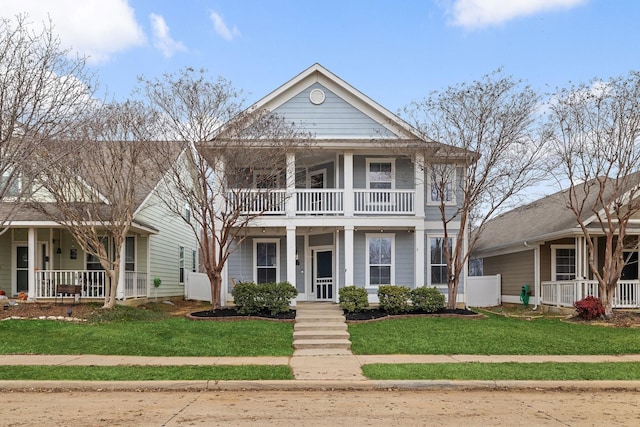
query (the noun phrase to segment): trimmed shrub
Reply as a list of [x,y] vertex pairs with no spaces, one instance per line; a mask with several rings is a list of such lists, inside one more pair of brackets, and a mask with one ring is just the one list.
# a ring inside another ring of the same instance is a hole
[[407,286],[384,285],[379,287],[378,293],[380,308],[391,314],[396,314],[406,312],[410,310],[410,306],[409,302],[410,298],[410,290]]
[[421,287],[410,290],[410,297],[414,310],[418,311],[422,311],[430,313],[435,312],[445,307],[445,296],[435,287],[430,288],[428,287]]
[[237,283],[232,292],[238,313],[246,315],[253,315],[265,311],[269,312],[272,315],[288,312],[291,300],[296,297],[298,293],[295,287],[287,282],[273,283],[269,283],[257,285],[252,282]]
[[258,294],[262,301],[261,301],[263,309],[267,310],[272,316],[280,313],[284,313],[288,311],[292,299],[294,299],[298,294],[297,290],[294,286],[287,282],[280,282],[278,283],[269,283],[258,285]]
[[587,320],[593,320],[602,317],[605,313],[605,309],[602,304],[600,299],[592,296],[588,296],[583,299],[575,302],[574,306],[577,312],[577,316],[582,319]]
[[369,307],[367,290],[364,288],[358,288],[355,286],[347,286],[339,290],[339,301],[341,308],[349,313],[359,312],[364,310],[365,308]]
[[233,287],[232,292],[236,309],[241,314],[248,315],[257,313],[261,310],[257,296],[258,292],[257,285],[252,282],[240,282]]

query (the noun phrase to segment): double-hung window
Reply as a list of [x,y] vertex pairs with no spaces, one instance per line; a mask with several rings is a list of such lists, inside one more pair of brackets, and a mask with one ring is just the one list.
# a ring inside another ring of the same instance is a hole
[[552,245],[552,270],[553,280],[556,281],[574,280],[576,277],[576,256],[575,247],[572,245]]
[[366,255],[367,265],[365,281],[368,287],[377,287],[381,285],[389,285],[394,284],[394,234],[366,234]]
[[276,239],[254,239],[255,266],[254,275],[255,283],[259,284],[264,283],[274,283],[279,282],[279,241]]
[[[430,281],[431,285],[436,285],[447,284],[448,275],[446,251],[445,248],[445,241],[444,237],[429,237],[429,243],[430,277]],[[452,250],[452,239],[448,237],[449,257]]]
[[179,246],[179,283],[183,285],[185,278],[185,247],[183,246]]
[[376,191],[370,192],[369,202],[376,204],[388,204],[392,201],[390,193],[383,190],[391,190],[395,188],[395,160],[387,158],[366,158],[367,176],[367,188]]
[[453,165],[441,164],[435,164],[427,166],[427,179],[429,196],[428,194],[428,204],[439,204],[444,201],[447,204],[455,204],[455,200],[454,183],[456,179],[455,167]]

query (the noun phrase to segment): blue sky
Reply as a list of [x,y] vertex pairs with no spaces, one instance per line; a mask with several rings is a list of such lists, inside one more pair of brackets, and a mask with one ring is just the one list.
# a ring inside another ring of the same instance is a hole
[[318,62],[393,112],[433,91],[455,84],[476,79],[500,67],[508,74],[527,81],[537,89],[544,91],[573,82],[583,82],[595,77],[606,78],[639,69],[640,2],[633,0],[442,0],[401,1],[371,0],[365,1],[241,0],[3,0],[0,16],[8,18],[25,11],[36,26],[49,15],[63,43],[80,53],[89,55],[102,85],[118,100],[128,97],[139,75],[154,77],[188,66],[207,69],[212,76],[223,76],[244,92],[249,102],[258,100],[312,64]]

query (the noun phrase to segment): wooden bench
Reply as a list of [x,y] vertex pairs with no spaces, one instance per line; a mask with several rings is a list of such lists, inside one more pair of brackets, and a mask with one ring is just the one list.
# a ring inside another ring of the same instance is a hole
[[63,303],[64,303],[64,294],[75,296],[76,295],[81,295],[82,287],[81,285],[60,284],[56,285],[55,300],[56,304],[58,295],[60,295]]

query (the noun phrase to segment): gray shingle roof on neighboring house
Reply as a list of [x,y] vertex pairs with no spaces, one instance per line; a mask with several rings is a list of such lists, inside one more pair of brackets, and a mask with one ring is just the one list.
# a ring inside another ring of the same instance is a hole
[[[581,233],[574,212],[569,209],[568,204],[569,190],[566,189],[542,198],[507,212],[487,222],[473,250],[475,256],[479,256],[489,251],[521,245],[527,242],[533,242]],[[587,221],[594,215],[593,208],[596,204],[597,188],[593,187],[589,193],[582,216],[583,221]],[[629,176],[625,183],[628,188],[638,185],[639,172]],[[604,196],[605,201],[611,199],[613,185],[609,185]],[[585,184],[586,187],[598,186],[594,179]],[[584,191],[582,184],[575,187],[576,191]]]

